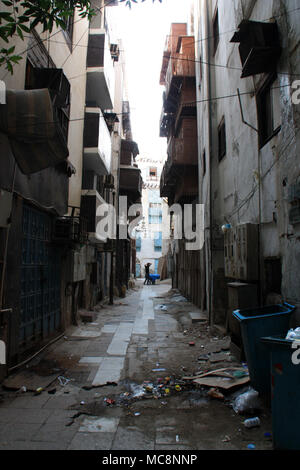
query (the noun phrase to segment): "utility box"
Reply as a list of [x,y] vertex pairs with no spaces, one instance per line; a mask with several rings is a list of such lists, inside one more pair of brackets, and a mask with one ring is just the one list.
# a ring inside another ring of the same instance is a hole
[[245,223],[230,229],[225,233],[224,247],[225,259],[225,276],[236,280],[249,282],[258,280],[259,276],[258,244],[259,238],[258,225],[256,224]]

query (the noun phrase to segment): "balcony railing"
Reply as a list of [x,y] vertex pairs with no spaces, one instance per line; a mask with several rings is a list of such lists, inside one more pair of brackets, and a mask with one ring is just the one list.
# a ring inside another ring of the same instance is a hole
[[130,166],[120,165],[120,180],[119,184],[120,194],[128,196],[132,203],[137,202],[140,198],[142,194],[142,186],[143,182],[140,169],[136,167]]
[[166,99],[169,100],[170,98],[170,93],[175,95],[178,94],[178,84],[181,79],[189,77],[195,77],[195,60],[193,56],[185,54],[174,53],[170,58],[165,80],[165,87]]

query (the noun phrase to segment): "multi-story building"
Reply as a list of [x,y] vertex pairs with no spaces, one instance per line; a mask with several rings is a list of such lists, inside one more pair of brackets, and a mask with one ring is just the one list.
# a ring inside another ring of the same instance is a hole
[[[240,298],[247,298],[247,307],[285,300],[299,307],[299,191],[299,106],[293,98],[295,81],[299,73],[299,29],[298,13],[295,2],[226,0],[202,1],[196,1],[195,19],[197,88],[199,184],[199,197],[206,209],[206,245],[202,260],[202,283],[206,282],[208,307],[212,321],[225,324],[228,310],[229,319],[232,307],[245,306]],[[244,296],[238,294],[238,289],[243,289]]]
[[[91,308],[100,300],[108,299],[112,302],[116,280],[117,228],[115,237],[103,237],[97,229],[100,208],[108,204],[117,208],[119,192],[121,145],[122,139],[129,139],[126,127],[130,117],[125,108],[126,88],[124,79],[124,61],[119,61],[120,48],[117,40],[112,41],[107,16],[107,8],[116,6],[118,1],[92,1],[96,14],[90,22],[75,10],[66,30],[53,29],[52,34],[42,33],[42,27],[38,26],[22,40],[16,35],[11,41],[17,55],[23,50],[21,62],[14,67],[13,76],[0,67],[1,76],[6,88],[6,104],[1,106],[0,153],[7,156],[0,169],[1,207],[0,233],[1,269],[0,339],[6,343],[7,366],[0,371],[2,375],[32,351],[61,334],[68,325],[77,323],[79,308]],[[131,190],[138,193],[140,182],[135,180]]]
[[[176,205],[183,209],[186,204],[195,204],[198,199],[198,155],[196,103],[195,39],[193,35],[188,34],[188,26],[184,23],[173,23],[171,27],[170,34],[167,38],[163,58],[160,80],[160,84],[164,86],[163,99],[163,106],[160,123],[160,137],[167,137],[167,158],[162,171],[160,182],[160,195],[167,198],[171,213],[176,211],[172,211],[172,206]],[[199,271],[199,251],[189,251],[185,249],[185,235],[183,230],[181,239],[174,240],[170,248],[173,255],[173,287],[177,287],[192,301],[199,305],[198,275]]]
[[[174,252],[175,272],[175,283],[186,295],[194,277],[198,291],[197,304],[209,313],[210,323],[231,327],[233,336],[239,331],[232,323],[232,310],[287,301],[297,307],[296,320],[299,315],[299,279],[297,266],[299,255],[299,122],[298,87],[299,63],[297,57],[300,30],[295,2],[284,3],[274,0],[259,1],[229,0],[195,0],[193,13],[194,23],[191,27],[195,37],[189,40],[183,25],[172,25],[171,36],[175,45],[170,40],[164,54],[161,83],[165,84],[164,107],[161,122],[161,134],[169,139],[168,158],[161,177],[161,195],[168,197],[169,205],[182,200],[180,178],[187,181],[183,167],[179,167],[175,143],[185,126],[178,130],[178,123],[190,122],[191,116],[178,120],[178,113],[193,103],[197,110],[193,123],[197,128],[196,143],[192,131],[184,141],[195,146],[186,153],[182,163],[198,166],[198,183],[194,196],[196,201],[204,207],[204,246],[198,253],[196,276],[192,275],[192,259],[186,264],[188,254],[180,253],[180,242]],[[184,46],[195,47],[187,64],[195,67],[193,73],[183,66],[172,65],[172,58],[178,62]],[[195,78],[192,96],[184,96],[184,90],[191,74]],[[179,274],[186,267],[185,285],[180,282]],[[191,160],[197,149],[197,159]],[[176,148],[185,149],[183,144]]]
[[159,185],[163,161],[161,160],[139,156],[137,162],[142,174],[143,183],[142,196],[143,219],[138,227],[136,244],[137,258],[137,264],[136,273],[137,277],[143,277],[145,274],[145,265],[151,262],[150,272],[166,277],[166,256],[168,248],[169,237],[165,230],[164,222],[167,215],[167,204],[165,200],[160,197]]

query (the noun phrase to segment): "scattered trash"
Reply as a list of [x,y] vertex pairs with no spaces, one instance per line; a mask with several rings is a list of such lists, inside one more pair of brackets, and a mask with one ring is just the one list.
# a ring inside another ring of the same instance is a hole
[[156,369],[152,369],[152,372],[157,372],[166,371],[166,369],[164,368],[158,368]]
[[179,442],[179,435],[176,435],[176,442]]
[[22,386],[21,388],[21,392],[23,393],[27,392],[27,390],[26,386]]
[[80,405],[84,405],[85,403],[86,402],[82,401],[81,400]]
[[175,385],[175,390],[177,391],[181,391],[181,389],[180,385]]
[[195,346],[195,343],[193,342],[189,342],[190,347],[191,346]]
[[202,355],[198,357],[198,361],[204,361],[209,360],[210,353],[206,354],[202,354]]
[[269,432],[265,432],[264,435],[265,438],[272,438],[272,434]]
[[170,393],[170,389],[169,388],[165,388],[165,390],[164,390],[166,395],[169,395]]
[[257,417],[253,417],[255,418],[250,418],[245,420],[243,424],[247,428],[259,427],[261,423],[259,418]]
[[62,376],[58,376],[58,380],[61,386],[63,386],[67,385],[67,383],[72,379],[68,379]]
[[212,398],[220,399],[224,399],[224,395],[216,388],[211,388],[208,392],[207,394]]
[[155,309],[160,310],[167,311],[167,306],[165,305],[157,305],[155,308]]
[[300,339],[300,327],[295,328],[297,329],[290,329],[287,334],[285,339],[289,339],[293,340]]
[[236,398],[233,404],[233,408],[236,413],[241,414],[252,412],[261,408],[261,401],[260,401],[258,392],[250,387],[248,391],[244,393],[243,393]]
[[237,370],[239,371],[235,371],[233,375],[234,375],[235,378],[240,378],[244,377],[248,375],[249,374],[245,371]]
[[38,395],[42,393],[43,389],[44,388],[40,387],[36,389],[35,394],[36,395]]
[[207,386],[215,388],[228,389],[245,384],[249,381],[249,377],[247,373],[245,377],[239,378],[235,378],[233,374],[238,368],[229,367],[231,368],[226,368],[214,370],[205,373],[201,373],[200,375],[192,377],[183,377],[183,380],[191,380],[198,385]]
[[253,444],[249,444],[248,443],[247,448],[251,450],[255,449],[255,445]]
[[176,294],[172,296],[171,299],[172,301],[179,302],[188,302],[188,300],[186,298],[179,294]]
[[166,401],[162,401],[161,404],[163,405],[167,405],[167,402]]
[[135,411],[134,416],[140,416],[141,413],[140,412],[136,412]]
[[223,440],[222,438],[222,442],[230,442],[231,440],[231,438],[230,437],[226,435],[224,438]]
[[108,405],[114,405],[115,404],[115,400],[107,398],[104,399],[104,400],[107,404]]

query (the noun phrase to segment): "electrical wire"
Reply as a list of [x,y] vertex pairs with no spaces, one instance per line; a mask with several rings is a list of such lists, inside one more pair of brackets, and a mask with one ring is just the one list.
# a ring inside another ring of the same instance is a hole
[[[50,35],[43,39],[39,38],[42,43],[45,42],[50,41],[50,39],[60,33],[64,32],[63,28],[59,28],[59,29]],[[98,12],[99,12],[103,9],[108,6],[112,3],[114,3],[114,0],[110,0],[109,3],[104,4],[103,7],[97,7],[93,9]],[[35,45],[32,46],[27,48],[19,53],[17,55],[22,56],[37,46]],[[85,17],[82,17],[73,22],[73,26],[78,23],[86,19]],[[2,78],[3,81],[7,75],[8,75],[9,71],[8,70]],[[67,58],[68,59],[72,54],[72,50],[71,52]],[[89,25],[87,29],[88,31],[89,27]]]
[[[227,66],[228,65],[217,64],[200,60],[189,58],[178,57],[166,56],[166,58],[192,62],[193,63],[197,63],[205,65],[209,65],[213,67],[217,67],[232,70],[242,71],[242,68]],[[77,43],[71,43],[74,48],[67,57],[63,63],[61,67],[63,67],[67,61],[72,55],[76,47],[83,47],[87,48],[91,47],[94,49],[104,50],[105,48],[94,46],[79,45],[80,43],[86,33],[89,29],[89,25],[87,29],[83,34]],[[214,39],[219,36],[231,33],[236,31],[236,29],[228,31],[219,34],[215,36],[207,36],[206,38],[202,38],[196,41],[189,43],[192,45],[205,40]],[[51,35],[47,38],[41,40],[42,42],[46,41],[51,42],[65,44],[64,42],[54,41],[50,39],[57,34],[62,32],[64,30],[60,29]],[[273,16],[273,18],[284,16],[288,16],[286,15],[300,10],[300,7],[292,10],[288,11],[283,14]],[[294,74],[287,72],[278,72],[279,75],[300,76],[300,74]],[[23,55],[30,50],[36,46],[34,45],[19,53],[18,55]],[[73,22],[73,24],[81,21],[86,18],[81,18]],[[103,7],[94,9],[99,12]],[[115,1],[111,0],[108,4],[104,5],[104,7]],[[6,72],[5,78],[9,72]],[[266,19],[261,21],[268,21]],[[172,37],[171,35],[167,37]],[[178,35],[174,37],[179,37]]]
[[294,133],[292,130],[290,134],[291,138],[285,147],[285,148],[280,150],[278,157],[270,166],[264,173],[265,174],[261,175],[259,183],[256,183],[255,185],[250,192],[242,201],[237,208],[234,209],[231,213],[226,215],[226,219],[231,219],[235,214],[239,212],[244,205],[251,200],[259,187],[259,186],[261,182],[279,161],[285,153],[285,152],[290,145],[291,145],[294,140],[300,129],[296,129],[298,130]]

